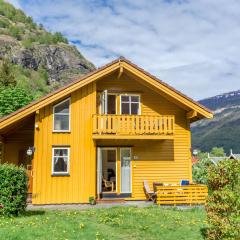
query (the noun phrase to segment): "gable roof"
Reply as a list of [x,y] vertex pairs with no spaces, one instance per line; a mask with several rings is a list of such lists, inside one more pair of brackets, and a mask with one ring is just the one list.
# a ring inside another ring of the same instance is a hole
[[233,153],[232,149],[230,149],[230,152],[229,159],[238,159],[236,160],[240,159],[240,154],[238,153]]
[[227,159],[227,157],[209,157],[210,161],[214,164],[216,165],[219,163],[217,162],[223,161]]
[[229,157],[229,159],[238,159],[236,160],[240,159],[240,154],[231,154]]
[[177,100],[188,107],[201,115],[200,119],[201,118],[212,118],[213,116],[211,111],[192,99],[165,83],[161,80],[124,58],[121,57],[79,78],[67,85],[51,93],[8,115],[0,119],[0,130],[9,125],[35,112],[41,108],[58,100],[68,95],[74,91],[115,71],[122,68],[127,70],[143,79],[158,89]]

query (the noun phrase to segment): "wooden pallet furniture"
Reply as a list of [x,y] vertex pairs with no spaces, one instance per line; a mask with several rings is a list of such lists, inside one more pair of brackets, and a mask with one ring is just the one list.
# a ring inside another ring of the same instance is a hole
[[206,201],[208,194],[208,189],[206,185],[190,185],[186,186],[158,186],[157,189],[157,204],[160,205],[175,205],[173,206],[180,205],[201,205],[206,203]]

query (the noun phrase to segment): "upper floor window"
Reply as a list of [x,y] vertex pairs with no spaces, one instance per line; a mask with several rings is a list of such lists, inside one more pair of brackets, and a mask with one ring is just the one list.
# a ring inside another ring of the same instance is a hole
[[53,107],[53,131],[60,132],[66,132],[70,131],[70,98],[69,98],[57,104]]
[[122,95],[120,96],[121,100],[121,114],[139,115],[140,113],[140,96],[138,95]]
[[52,174],[62,175],[69,174],[69,170],[70,152],[70,148],[68,147],[54,147],[52,150]]

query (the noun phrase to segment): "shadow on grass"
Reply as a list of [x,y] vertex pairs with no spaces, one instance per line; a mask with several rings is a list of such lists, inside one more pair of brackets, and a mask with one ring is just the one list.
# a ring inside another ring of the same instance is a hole
[[27,210],[23,215],[28,217],[33,216],[40,215],[44,215],[45,213],[45,211],[43,210]]
[[207,240],[207,227],[202,228],[200,230],[201,234],[205,240],[206,238]]

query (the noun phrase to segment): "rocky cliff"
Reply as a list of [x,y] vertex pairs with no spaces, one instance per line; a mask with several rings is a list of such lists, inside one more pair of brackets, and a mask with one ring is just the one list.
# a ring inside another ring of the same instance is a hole
[[55,87],[64,85],[76,77],[87,73],[90,71],[94,70],[94,65],[87,61],[76,48],[75,46],[72,46],[65,43],[51,44],[33,44],[30,48],[26,48],[17,40],[10,36],[4,35],[0,35],[0,58],[8,57],[12,63],[22,65],[20,66],[38,71],[40,67],[44,68],[48,74],[48,84]]
[[24,68],[37,71],[41,68],[46,70],[48,77],[47,84],[53,88],[56,88],[69,82],[77,76],[80,76],[89,72],[95,69],[94,65],[84,58],[82,54],[77,49],[75,46],[68,44],[68,40],[61,35],[61,33],[51,33],[47,31],[40,25],[35,24],[31,17],[27,16],[20,10],[15,8],[10,4],[0,0],[0,59],[7,58],[14,64],[20,65]]

